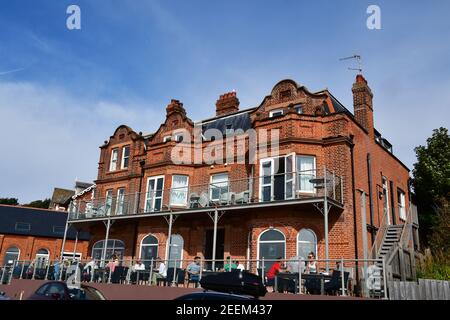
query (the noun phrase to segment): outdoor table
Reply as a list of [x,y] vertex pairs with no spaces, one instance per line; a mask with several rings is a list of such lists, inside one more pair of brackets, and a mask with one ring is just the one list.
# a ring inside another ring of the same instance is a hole
[[[321,283],[321,294],[323,295],[325,294],[324,285],[326,280],[330,280],[331,279],[331,275],[321,274],[308,274],[302,273],[301,278],[306,280],[309,279],[315,279],[319,278]],[[278,273],[276,277],[275,278],[275,291],[277,291],[278,287],[278,278],[282,279],[293,280],[295,284],[296,288],[301,286],[298,285],[299,275],[298,273],[289,273],[285,272],[283,273]]]

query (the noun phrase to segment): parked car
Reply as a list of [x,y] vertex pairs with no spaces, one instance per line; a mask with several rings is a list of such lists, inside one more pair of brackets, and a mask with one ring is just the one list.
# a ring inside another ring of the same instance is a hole
[[93,287],[82,284],[78,287],[68,287],[65,282],[57,281],[51,281],[44,284],[37,289],[27,300],[107,300],[104,296],[100,291]]
[[5,292],[0,292],[0,300],[12,300],[7,296],[6,296]]

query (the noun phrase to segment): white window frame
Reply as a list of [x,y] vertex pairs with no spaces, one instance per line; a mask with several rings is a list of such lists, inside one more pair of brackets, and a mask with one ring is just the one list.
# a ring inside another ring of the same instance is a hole
[[[127,169],[129,167],[130,151],[130,146],[124,146],[122,149],[121,165],[121,169]],[[128,148],[128,156],[125,157],[125,153],[126,148]],[[125,158],[128,160],[128,163],[126,167],[125,168],[124,162],[125,164]]]
[[[274,197],[274,168],[274,159],[276,158],[266,158],[260,160],[260,178],[259,197],[259,201],[264,203],[263,198],[263,188],[266,187],[270,186],[270,200],[268,201],[272,201]],[[263,168],[263,164],[265,163],[270,163],[270,183],[264,183]]]
[[[297,104],[293,106],[295,107],[294,108],[297,114],[303,114],[303,104]],[[300,109],[300,113],[299,111]]]
[[[188,175],[178,174],[173,174],[172,177],[172,181],[170,195],[170,202],[169,200],[170,206],[187,206],[188,202],[189,184],[189,177]],[[173,203],[172,200],[172,192],[176,192],[177,190],[180,192],[185,192],[186,194],[184,203]],[[186,186],[182,187],[173,188],[174,180],[175,177],[185,177],[186,179]]]
[[116,171],[117,169],[118,155],[119,149],[117,148],[113,148],[111,152],[111,157],[110,162],[109,171]]
[[406,221],[407,217],[406,210],[406,194],[400,189],[397,190],[399,196],[397,200],[399,200],[401,201],[398,201],[399,217],[402,221]]
[[[145,211],[152,212],[154,212],[155,207],[155,203],[157,199],[161,199],[161,208],[158,210],[161,211],[163,206],[164,192],[165,176],[163,175],[160,175],[156,176],[148,177],[147,182],[146,192],[145,203]],[[149,184],[150,180],[155,180],[155,191],[158,191],[157,186],[157,180],[162,178],[163,180],[162,185],[161,196],[155,197],[154,195],[151,199],[151,204],[150,211],[148,211],[148,204],[147,206],[149,199]]]
[[[285,240],[273,240],[267,241],[269,240],[263,240],[262,243],[284,243],[284,259],[286,259],[287,245],[286,235],[279,229],[275,228],[267,228],[259,234],[257,241],[257,268],[261,267],[260,266],[260,247],[261,241],[260,239],[263,234],[271,230],[274,230],[279,232],[283,235],[284,239]],[[265,272],[269,271],[269,269],[265,267]]]
[[[297,251],[297,256],[299,256],[299,252],[300,244],[301,243],[309,244],[311,242],[301,241],[299,239],[300,233],[303,229],[304,230],[311,232],[314,235],[315,241],[314,240],[315,248],[315,252],[314,252],[316,259],[320,258],[317,256],[319,255],[318,246],[317,234],[311,229],[307,228],[301,228],[297,234],[297,248],[296,253]],[[307,258],[306,256],[305,258]]]
[[[218,173],[212,174],[210,176],[209,195],[210,201],[219,201],[222,199],[218,198],[213,198],[213,190],[211,187],[211,186],[214,182],[213,181],[213,177],[222,175],[226,175],[227,177],[227,178],[226,182],[228,190],[230,188],[230,184],[229,173],[227,172],[222,172]],[[221,182],[217,182],[214,183],[225,183],[225,181]],[[220,188],[222,187],[221,185]],[[222,196],[221,194],[220,196]]]
[[[110,189],[106,191],[105,200],[105,215],[110,216],[112,211],[113,205],[113,189]],[[109,209],[108,207],[109,204]]]
[[[9,247],[8,247],[5,252],[4,256],[4,260],[8,254],[9,253],[10,255],[15,254],[17,254],[17,259],[12,261],[14,262],[15,261],[20,261],[20,257],[21,251],[19,247],[14,245],[13,245]],[[10,252],[9,250],[13,249],[14,248],[18,250],[18,252]],[[4,264],[10,264],[9,261],[3,260]]]
[[167,135],[169,136],[164,136],[163,139],[164,144],[165,143],[171,141],[172,137],[171,135]]
[[[280,116],[284,115],[284,110],[282,109],[274,109],[276,110],[271,110],[269,113],[269,117],[271,118],[273,117]],[[281,114],[278,114],[279,113]]]
[[[299,176],[302,172],[303,171],[299,169],[301,168],[297,168],[297,159],[300,158],[312,158],[313,160],[313,166],[312,170],[313,170],[311,175],[315,177],[317,169],[316,168],[316,157],[314,156],[309,155],[297,154],[295,157],[296,174],[299,179],[300,179],[300,176]],[[316,192],[314,189],[314,185],[312,189],[313,190],[302,190],[301,187],[301,183],[299,180],[298,185],[298,187],[296,191],[306,194],[315,194]]]
[[[115,215],[120,215],[124,214],[125,195],[125,188],[121,187],[123,188],[118,188],[117,192],[116,205]],[[121,191],[123,191],[122,195],[121,192]]]
[[[156,247],[156,256],[158,256],[159,246],[159,239],[154,234],[150,233],[148,234],[147,234],[142,238],[140,242],[139,253],[139,259],[142,259],[142,248],[145,247],[152,247],[150,246]],[[157,242],[156,244],[143,244],[143,241],[150,236],[151,236],[155,238]]]

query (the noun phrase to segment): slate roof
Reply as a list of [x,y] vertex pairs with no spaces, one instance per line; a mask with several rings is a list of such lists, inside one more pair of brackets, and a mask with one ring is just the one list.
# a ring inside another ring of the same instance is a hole
[[[65,212],[42,209],[32,208],[17,206],[0,205],[0,234],[12,234],[30,236],[56,238],[63,238],[65,225],[67,218],[67,213]],[[68,229],[67,239],[75,239],[76,235],[76,230],[72,227]],[[88,232],[80,232],[78,238],[80,240],[89,240],[90,236]],[[22,227],[30,225],[29,232]]]

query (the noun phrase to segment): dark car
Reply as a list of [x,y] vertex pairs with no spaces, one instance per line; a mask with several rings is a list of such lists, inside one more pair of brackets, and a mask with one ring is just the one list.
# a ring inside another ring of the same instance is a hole
[[9,300],[11,299],[7,296],[6,296],[5,292],[0,292],[0,300]]
[[68,287],[65,282],[57,281],[52,281],[44,284],[35,291],[27,300],[106,300],[103,294],[98,290],[90,286],[85,285],[81,284],[79,288],[74,288]]
[[240,295],[227,293],[211,291],[206,291],[202,292],[197,292],[189,294],[184,295],[175,299],[176,300],[194,301],[211,300],[222,300],[220,301],[227,300],[257,300],[257,299],[251,296],[244,295]]

